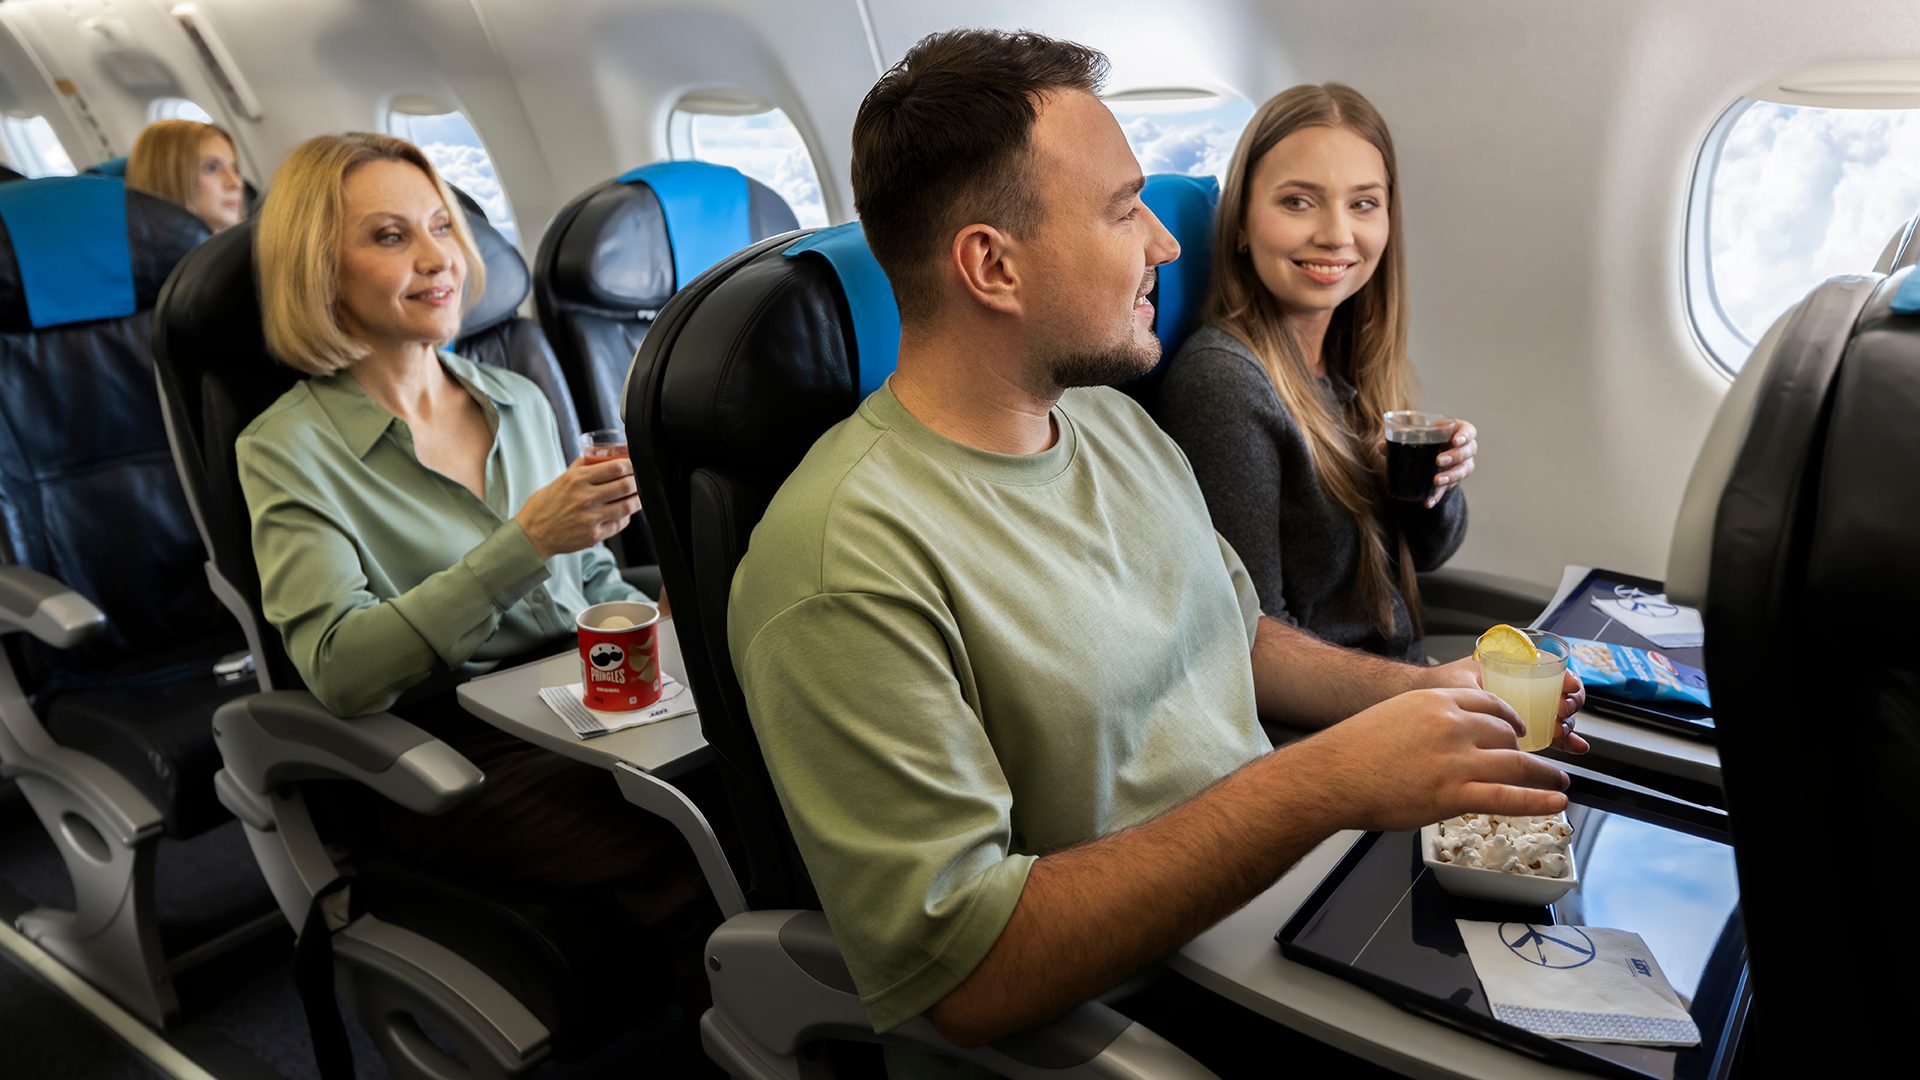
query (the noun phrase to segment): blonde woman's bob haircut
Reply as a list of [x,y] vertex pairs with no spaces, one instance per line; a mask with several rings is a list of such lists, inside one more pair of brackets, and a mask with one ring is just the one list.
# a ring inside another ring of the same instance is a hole
[[369,353],[369,346],[350,335],[339,317],[339,249],[344,233],[344,185],[349,172],[376,161],[404,162],[421,170],[435,186],[448,212],[452,230],[466,264],[462,311],[469,310],[485,290],[485,268],[463,209],[425,155],[412,143],[384,134],[350,133],[314,137],[297,146],[278,171],[256,219],[255,260],[267,347],[280,362],[310,375],[323,376],[342,372]]
[[206,135],[215,133],[225,140],[237,159],[237,147],[229,133],[219,126],[192,120],[174,119],[153,122],[141,131],[128,155],[124,179],[126,186],[155,195],[181,206],[191,208],[196,203],[196,189],[203,143]]

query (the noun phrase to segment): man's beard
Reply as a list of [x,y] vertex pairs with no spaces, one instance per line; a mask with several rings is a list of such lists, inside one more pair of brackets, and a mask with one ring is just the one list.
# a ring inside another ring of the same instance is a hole
[[1112,386],[1146,374],[1159,363],[1161,352],[1157,338],[1149,334],[1145,341],[1135,341],[1096,352],[1079,351],[1062,354],[1051,359],[1047,365],[1048,373],[1055,385],[1062,389],[1075,387]]

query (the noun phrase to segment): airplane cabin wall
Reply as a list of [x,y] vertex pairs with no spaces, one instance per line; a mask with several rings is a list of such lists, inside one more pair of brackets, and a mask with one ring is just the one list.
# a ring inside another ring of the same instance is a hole
[[726,90],[782,108],[811,150],[829,217],[839,222],[852,216],[848,140],[855,108],[878,73],[857,4],[848,0],[808,0],[788,3],[747,0],[713,0],[696,6],[670,0],[569,0],[534,6],[513,0],[475,0],[522,92],[549,159],[564,163],[569,194],[627,170],[667,156],[667,120],[676,103],[689,91]]
[[[383,127],[396,95],[465,110],[494,160],[531,253],[550,216],[570,197],[613,174],[666,155],[666,117],[685,92],[722,89],[782,107],[810,145],[831,219],[852,216],[848,136],[857,105],[876,75],[924,33],[960,24],[1031,28],[1087,41],[1112,57],[1112,91],[1174,86],[1234,92],[1256,104],[1296,81],[1346,80],[1371,97],[1392,125],[1400,157],[1413,314],[1412,347],[1427,405],[1477,422],[1483,455],[1468,488],[1473,522],[1457,563],[1550,583],[1568,561],[1659,575],[1687,471],[1728,381],[1692,337],[1682,282],[1687,204],[1697,156],[1717,117],[1752,87],[1810,62],[1920,58],[1920,10],[1894,0],[1694,0],[1621,0],[1609,5],[1551,5],[1525,0],[1454,4],[1359,0],[1339,4],[1236,0],[1084,4],[1058,0],[792,0],[547,0],[536,5],[515,0],[198,0],[262,99],[263,120],[232,123],[262,182],[294,144],[316,132]],[[201,104],[231,122],[166,13],[172,0],[5,0],[0,23],[20,29],[55,68],[78,73],[122,152],[143,119],[86,60],[78,19],[99,8],[126,18]],[[45,112],[81,165],[93,158],[37,73],[22,74],[2,34],[0,105]]]
[[[63,95],[49,94],[60,106],[45,114],[79,169],[127,152],[148,120],[151,101],[163,97],[183,97],[205,108],[220,125],[236,133],[243,171],[251,175],[258,170],[223,98],[214,90],[190,44],[167,14],[168,5],[151,0],[30,0],[0,4],[0,18],[8,18],[45,63],[48,76],[73,80],[108,141],[103,147],[78,117],[75,105]],[[38,73],[23,68],[21,76],[38,79]]]

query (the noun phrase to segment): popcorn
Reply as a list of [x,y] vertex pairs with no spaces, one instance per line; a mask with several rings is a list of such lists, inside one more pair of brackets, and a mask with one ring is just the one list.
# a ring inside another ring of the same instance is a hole
[[1566,877],[1570,864],[1567,852],[1573,829],[1561,815],[1546,817],[1503,817],[1495,815],[1468,814],[1441,822],[1435,844],[1435,859],[1444,863],[1551,878]]

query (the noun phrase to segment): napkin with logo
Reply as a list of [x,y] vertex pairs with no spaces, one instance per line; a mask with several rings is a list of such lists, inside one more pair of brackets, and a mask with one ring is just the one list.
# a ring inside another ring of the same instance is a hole
[[1592,598],[1591,606],[1662,649],[1675,649],[1703,646],[1705,636],[1702,616],[1697,609],[1672,603],[1663,593],[1630,598]]
[[1698,1045],[1702,1038],[1687,1009],[1638,934],[1615,929],[1456,920],[1495,1018],[1541,1035],[1560,1039],[1670,1046]]
[[650,707],[620,712],[592,710],[583,704],[584,686],[580,682],[541,689],[540,696],[578,737],[587,739],[632,727],[662,721],[696,711],[697,705],[685,684],[662,672],[661,698]]

